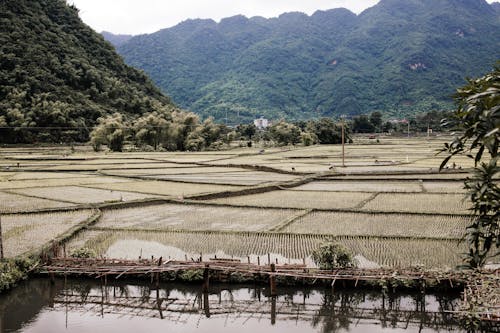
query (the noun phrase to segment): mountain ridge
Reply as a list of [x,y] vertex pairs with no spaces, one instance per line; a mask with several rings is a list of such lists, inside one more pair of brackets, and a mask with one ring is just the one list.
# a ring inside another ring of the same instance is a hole
[[220,120],[228,118],[231,123],[245,122],[262,115],[274,119],[283,118],[294,120],[323,116],[353,115],[381,111],[388,116],[402,117],[435,109],[448,109],[453,107],[451,96],[456,88],[464,83],[464,77],[481,75],[494,65],[500,46],[500,22],[497,10],[483,0],[384,0],[357,15],[346,9],[318,10],[310,16],[302,13],[285,13],[276,18],[246,17],[239,15],[223,19],[218,23],[212,20],[187,20],[171,28],[164,29],[152,34],[136,36],[116,49],[128,64],[142,69],[180,105],[205,117],[212,116]]

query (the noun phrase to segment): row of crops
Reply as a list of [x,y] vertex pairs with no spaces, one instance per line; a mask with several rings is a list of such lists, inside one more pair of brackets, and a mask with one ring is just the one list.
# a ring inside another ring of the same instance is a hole
[[[76,234],[68,245],[68,251],[82,247],[92,248],[99,256],[131,258],[151,256],[178,259],[205,257],[231,257],[254,261],[311,262],[309,255],[324,240],[332,238],[352,250],[363,267],[398,266],[454,267],[459,263],[464,247],[459,243],[470,220],[462,187],[463,173],[425,174],[437,159],[433,150],[441,144],[440,140],[388,140],[378,145],[372,142],[348,147],[347,168],[340,170],[347,176],[338,176],[339,146],[235,150],[223,152],[193,153],[144,153],[98,154],[77,148],[76,152],[69,154],[63,150],[51,152],[44,149],[30,151],[25,149],[0,151],[4,158],[0,158],[0,196],[5,253],[10,257],[36,250],[53,239],[70,232],[92,217],[98,206],[101,215],[91,226]],[[389,171],[408,171],[404,174],[379,174]]]

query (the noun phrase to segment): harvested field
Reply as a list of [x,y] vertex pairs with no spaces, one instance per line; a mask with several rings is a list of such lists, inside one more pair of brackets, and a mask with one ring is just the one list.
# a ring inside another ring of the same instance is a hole
[[65,202],[61,202],[52,200],[29,197],[21,195],[15,194],[10,193],[0,192],[0,202],[2,203],[0,206],[0,213],[12,213],[27,212],[35,210],[50,208],[60,208],[72,206],[72,204]]
[[464,200],[464,196],[459,194],[446,194],[428,193],[408,194],[404,193],[398,194],[381,193],[362,207],[361,210],[368,211],[401,212],[430,213],[457,214],[468,214],[468,204]]
[[18,189],[40,187],[72,186],[94,184],[101,184],[126,182],[130,180],[118,178],[110,177],[105,177],[93,176],[91,177],[79,177],[71,178],[49,179],[36,179],[26,180],[8,181],[0,182],[0,189]]
[[423,182],[423,187],[426,192],[437,193],[465,193],[464,184],[464,182],[453,182],[449,181],[445,182],[433,181],[427,181]]
[[196,174],[172,175],[150,176],[145,176],[148,178],[164,180],[171,180],[195,183],[209,183],[218,184],[241,185],[255,185],[269,183],[292,181],[299,178],[297,176],[293,176],[281,174],[265,172],[239,171],[237,172],[197,173]]
[[27,180],[54,179],[62,179],[83,178],[88,178],[94,176],[90,174],[76,173],[50,172],[18,172],[7,178],[10,180],[8,181]]
[[76,164],[62,165],[58,165],[42,168],[40,170],[68,171],[91,171],[104,170],[125,169],[123,168],[132,169],[162,168],[165,167],[162,162],[146,163],[128,164],[125,162],[121,164]]
[[91,187],[119,191],[129,191],[149,194],[171,196],[179,197],[205,193],[228,191],[241,189],[243,187],[237,186],[209,185],[205,184],[191,184],[162,181],[147,181],[137,180],[137,181],[112,184],[102,184],[104,185],[97,184],[91,185]]
[[126,169],[114,170],[106,171],[105,174],[109,175],[132,176],[164,175],[179,174],[188,174],[211,173],[237,172],[239,171],[244,172],[246,169],[234,168],[212,167],[194,166],[190,165],[188,166],[178,165],[174,167],[149,169]]
[[81,210],[77,211],[46,213],[6,215],[2,215],[3,244],[6,257],[14,257],[22,254],[40,249],[44,245],[79,223],[84,221],[91,217],[93,210]]
[[144,199],[152,197],[152,195],[148,195],[137,193],[129,192],[98,189],[75,186],[64,186],[60,187],[45,187],[22,189],[13,190],[13,192],[24,195],[68,202],[79,204],[92,203],[119,202]]
[[293,188],[293,190],[310,191],[319,191],[350,192],[421,192],[422,190],[419,182],[415,181],[414,182],[408,181],[404,182],[390,181],[315,181]]
[[333,192],[297,191],[281,190],[283,191],[275,191],[258,194],[247,195],[235,197],[217,199],[208,201],[212,202],[230,205],[265,207],[300,208],[341,209],[354,208],[370,198],[372,194],[368,193],[355,193]]
[[269,229],[301,212],[297,210],[283,209],[265,209],[239,208],[196,205],[165,204],[159,205],[121,209],[105,210],[97,226],[109,228],[127,228],[151,230],[170,230],[174,229],[178,230],[231,231],[266,231]]
[[312,212],[295,221],[280,231],[285,232],[309,234],[330,234],[336,236],[372,236],[403,237],[426,238],[440,238],[461,239],[471,218],[456,216],[426,216],[402,214],[380,214],[358,213],[324,212]]

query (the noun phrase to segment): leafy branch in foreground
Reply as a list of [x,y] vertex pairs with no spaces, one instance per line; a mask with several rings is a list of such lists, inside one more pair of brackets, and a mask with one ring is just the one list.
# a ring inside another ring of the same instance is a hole
[[494,247],[500,248],[500,193],[498,185],[498,175],[500,171],[498,164],[498,153],[500,129],[500,67],[497,66],[493,71],[478,79],[469,79],[467,85],[458,90],[455,97],[458,103],[458,107],[451,117],[443,121],[443,125],[460,132],[450,143],[446,143],[442,151],[449,154],[443,161],[440,168],[444,167],[454,155],[466,155],[475,160],[473,176],[465,181],[465,188],[472,203],[471,210],[475,217],[472,224],[467,228],[466,239],[470,248],[465,260],[468,266],[475,268],[483,267],[490,255],[496,256],[500,253],[492,253]]

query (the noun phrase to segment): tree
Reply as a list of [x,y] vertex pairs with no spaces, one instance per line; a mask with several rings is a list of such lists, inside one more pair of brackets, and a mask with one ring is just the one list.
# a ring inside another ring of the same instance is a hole
[[309,121],[306,127],[306,131],[314,134],[318,138],[319,143],[324,144],[336,144],[341,143],[341,126],[337,125],[332,119],[328,118],[322,118],[316,121]]
[[382,124],[382,113],[377,111],[373,112],[372,112],[370,116],[370,122],[374,127],[375,131],[378,132],[381,130]]
[[166,118],[166,115],[157,112],[153,112],[144,115],[136,120],[133,126],[137,143],[143,145],[145,144],[151,146],[156,150],[161,142],[162,142],[167,132],[169,127],[169,123]]
[[125,126],[123,118],[121,114],[116,113],[107,117],[98,119],[98,126],[92,131],[90,135],[91,139],[91,144],[96,152],[99,150],[103,144],[107,145],[112,151],[121,151],[125,137]]
[[275,140],[278,144],[283,145],[291,144],[295,145],[301,141],[301,132],[299,128],[294,125],[281,120],[281,121],[271,127],[269,131],[273,140]]
[[454,155],[466,155],[474,159],[475,165],[472,178],[465,179],[465,188],[472,203],[471,211],[474,215],[473,222],[468,226],[466,238],[469,246],[469,250],[465,259],[467,265],[474,268],[482,267],[490,256],[498,255],[499,253],[491,253],[493,247],[500,248],[500,190],[498,186],[498,177],[500,170],[498,163],[498,153],[500,130],[500,67],[497,66],[493,71],[478,79],[469,79],[468,84],[458,90],[455,98],[458,103],[458,109],[442,124],[461,132],[450,143],[446,143],[443,151],[449,154],[440,165],[442,169]]
[[352,127],[353,132],[358,133],[372,133],[376,130],[375,129],[373,125],[370,121],[367,115],[360,115],[353,118]]

